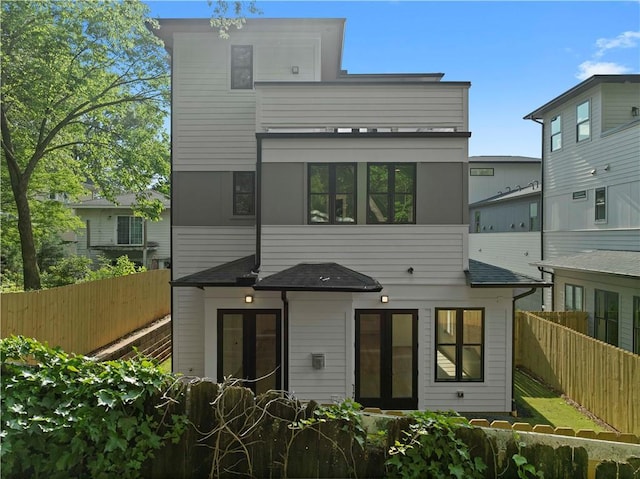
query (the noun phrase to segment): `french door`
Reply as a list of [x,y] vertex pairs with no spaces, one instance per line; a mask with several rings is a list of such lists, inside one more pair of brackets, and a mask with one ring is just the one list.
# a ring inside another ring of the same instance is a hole
[[356,401],[365,406],[386,409],[417,409],[418,404],[417,393],[417,323],[418,315],[416,310],[356,310],[356,354],[355,363],[356,367],[355,388]]
[[217,337],[217,364],[218,381],[222,381],[224,377],[231,376],[235,378],[246,380],[244,385],[258,394],[265,392],[271,389],[281,389],[281,322],[279,310],[218,310]]

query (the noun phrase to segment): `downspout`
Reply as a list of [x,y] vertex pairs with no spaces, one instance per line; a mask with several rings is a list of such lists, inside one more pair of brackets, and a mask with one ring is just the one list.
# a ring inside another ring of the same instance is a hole
[[282,373],[282,387],[284,391],[288,391],[289,387],[288,367],[289,355],[289,345],[288,341],[289,323],[289,303],[286,290],[281,292],[281,297],[283,304],[283,344]]
[[539,121],[532,117],[531,120],[541,125],[541,157],[540,186],[541,190],[540,203],[540,237],[541,245],[540,249],[541,253],[541,261],[545,259],[544,242],[543,238],[544,234],[544,167],[544,122]]
[[543,277],[545,273],[550,275],[551,277],[551,281],[553,284],[551,288],[551,310],[553,311],[555,308],[555,275],[553,272],[545,271],[542,266],[541,268],[539,265],[538,269],[542,274]]
[[517,416],[517,412],[515,400],[515,372],[516,368],[515,361],[515,347],[516,318],[516,301],[520,299],[528,296],[534,293],[537,288],[531,288],[530,290],[523,293],[519,295],[514,296],[512,300],[512,350],[511,354],[512,366],[511,391],[511,403],[512,415]]
[[253,271],[256,273],[259,271],[261,263],[261,225],[262,221],[261,216],[261,190],[262,180],[261,176],[262,166],[262,138],[256,134],[257,138],[256,174],[256,232],[255,263]]

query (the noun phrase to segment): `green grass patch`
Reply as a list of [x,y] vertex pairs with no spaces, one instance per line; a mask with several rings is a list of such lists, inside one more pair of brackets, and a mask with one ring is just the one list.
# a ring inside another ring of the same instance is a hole
[[172,372],[172,358],[170,357],[158,365],[163,372],[169,373]]
[[517,369],[514,376],[514,385],[517,408],[523,413],[517,420],[535,425],[540,424],[546,424],[556,427],[569,427],[575,430],[584,429],[592,429],[596,431],[606,430],[574,407],[569,404],[557,393]]

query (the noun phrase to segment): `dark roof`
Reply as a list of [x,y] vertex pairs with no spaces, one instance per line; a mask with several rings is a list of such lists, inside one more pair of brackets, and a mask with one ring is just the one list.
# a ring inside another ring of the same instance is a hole
[[469,270],[464,271],[468,281],[469,287],[550,287],[553,283],[523,275],[506,269],[475,260],[469,258]]
[[640,251],[625,251],[597,250],[595,251],[585,252],[573,255],[557,257],[534,263],[537,266],[548,267],[555,270],[558,269],[610,274],[621,276],[634,277],[640,277]]
[[335,263],[302,263],[264,278],[257,282],[254,286],[254,290],[293,291],[362,292],[378,292],[382,290],[382,286],[373,278]]
[[174,286],[209,287],[236,286],[245,286],[254,285],[257,275],[251,271],[255,266],[255,254],[245,257],[177,279],[170,283]]

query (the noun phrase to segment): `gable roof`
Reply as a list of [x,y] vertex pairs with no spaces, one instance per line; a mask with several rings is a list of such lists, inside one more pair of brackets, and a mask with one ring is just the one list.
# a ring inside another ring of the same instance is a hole
[[640,251],[625,251],[598,250],[571,255],[558,257],[534,263],[535,266],[548,267],[554,269],[558,269],[610,274],[614,275],[640,278]]
[[551,287],[553,283],[523,275],[503,268],[478,261],[473,259],[469,259],[469,269],[465,271],[467,282],[471,288],[478,287]]
[[373,278],[335,263],[302,263],[261,279],[254,286],[254,290],[287,291],[314,291],[319,292],[323,291],[340,292],[379,292],[384,288]]
[[201,271],[175,280],[171,282],[172,286],[202,287],[246,286],[249,286],[255,283],[257,276],[253,271],[255,264],[255,255],[250,255],[224,264]]
[[[115,196],[115,203],[105,198],[98,198],[87,200],[72,204],[70,206],[77,209],[102,208],[111,208],[130,209],[136,202],[136,193],[125,193]],[[165,208],[170,208],[170,200],[163,194],[154,190],[147,190],[144,195],[150,200],[160,200]]]

